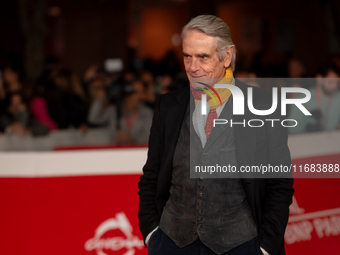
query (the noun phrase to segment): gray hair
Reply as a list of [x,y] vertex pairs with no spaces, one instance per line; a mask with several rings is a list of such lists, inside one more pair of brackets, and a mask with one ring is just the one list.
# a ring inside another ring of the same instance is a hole
[[226,53],[226,50],[230,48],[230,47],[234,47],[231,62],[231,67],[234,72],[235,67],[236,55],[236,48],[231,38],[230,30],[227,24],[220,18],[213,15],[200,15],[190,20],[190,22],[184,26],[181,34],[182,40],[187,32],[193,30],[197,30],[205,34],[216,38],[217,45],[216,50],[218,55],[219,61],[223,61]]

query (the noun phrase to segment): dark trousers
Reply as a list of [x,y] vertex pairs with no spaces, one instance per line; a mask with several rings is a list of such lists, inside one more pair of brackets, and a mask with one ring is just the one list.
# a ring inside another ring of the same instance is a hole
[[[148,250],[148,255],[217,255],[206,246],[198,239],[193,243],[182,248],[179,248],[163,231],[158,228],[151,236],[149,241]],[[262,255],[257,237],[255,238],[243,244],[238,246],[231,250],[221,255]]]

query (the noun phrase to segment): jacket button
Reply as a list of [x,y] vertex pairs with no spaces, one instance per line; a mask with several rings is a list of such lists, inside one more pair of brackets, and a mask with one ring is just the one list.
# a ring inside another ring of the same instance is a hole
[[202,164],[206,164],[206,161],[202,161]]
[[201,197],[202,197],[203,193],[201,192],[200,191],[198,195]]
[[196,235],[198,233],[195,231],[194,230],[193,235]]
[[204,186],[202,185],[199,186],[200,189],[204,189]]
[[197,227],[200,228],[203,226],[200,224],[199,223]]
[[198,213],[202,213],[202,210],[200,209],[199,208]]
[[200,201],[199,200],[198,205],[202,205],[204,203]]
[[203,180],[203,177],[198,178],[201,180]]
[[200,221],[202,220],[202,217],[200,217],[196,218]]

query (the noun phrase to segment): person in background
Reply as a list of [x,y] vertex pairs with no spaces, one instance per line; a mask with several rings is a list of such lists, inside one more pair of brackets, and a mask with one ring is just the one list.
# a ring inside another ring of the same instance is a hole
[[97,77],[98,73],[99,65],[97,64],[93,64],[89,66],[84,73],[83,77],[82,78],[83,85],[85,89],[86,89],[91,82],[91,81]]
[[30,103],[30,109],[34,117],[39,121],[45,125],[51,130],[57,130],[58,128],[58,126],[56,122],[51,118],[49,113],[48,108],[46,101],[43,97],[39,96],[37,96],[33,98]]
[[3,71],[3,75],[4,85],[8,94],[22,91],[23,87],[22,88],[22,83],[20,78],[21,76],[20,71],[10,66],[6,66]]
[[6,112],[6,108],[9,103],[9,96],[14,93],[21,93],[22,95],[27,97],[27,91],[23,91],[23,87],[21,79],[21,74],[19,70],[19,68],[16,68],[11,65],[7,65],[1,70],[0,71],[0,114],[2,114]]
[[165,94],[169,92],[170,92],[170,86],[172,85],[173,81],[172,77],[168,74],[163,74],[165,75],[159,76],[157,78],[157,82],[156,91],[158,95]]
[[17,93],[13,93],[9,98],[9,105],[8,105],[6,114],[3,114],[0,119],[0,126],[2,131],[7,133],[16,134],[22,136],[28,134],[28,129],[29,113],[27,109],[26,105],[23,101],[21,94]]
[[305,132],[328,131],[339,129],[340,115],[340,92],[338,89],[339,85],[340,71],[338,67],[333,63],[325,63],[319,70],[316,76],[316,86],[310,90],[311,94],[311,99],[303,106],[313,115],[309,116],[305,115],[293,104],[290,110],[289,119],[293,119],[298,122],[297,126],[289,128],[289,132],[293,134]]
[[152,121],[153,112],[151,109],[144,105],[143,101],[145,98],[145,86],[141,80],[136,80],[131,83],[126,85],[122,96],[123,100],[119,116],[119,120],[117,134],[117,143],[122,144],[147,144],[151,125]]
[[260,89],[260,85],[256,80],[257,76],[255,72],[249,71],[245,69],[235,72],[235,78],[239,79],[243,82],[247,84],[255,87],[259,87]]
[[[305,76],[306,71],[305,66],[302,61],[297,58],[290,58],[287,65],[287,75],[289,79],[284,80],[286,83],[282,86],[285,87],[293,87],[300,88],[298,87],[308,88],[308,82],[302,78],[306,77]],[[289,93],[288,96],[290,98],[296,98],[298,95],[298,93]],[[290,109],[288,107],[288,113]]]
[[52,118],[49,111],[47,102],[47,98],[46,96],[51,88],[54,86],[52,82],[49,82],[43,78],[47,78],[46,77],[39,79],[35,86],[33,95],[30,101],[30,110],[32,114],[37,120],[41,122],[45,125],[51,130],[55,130],[58,129],[58,124]]
[[287,70],[287,74],[289,78],[300,78],[305,77],[305,67],[303,63],[299,60],[296,58],[291,58],[288,62]]
[[47,81],[46,85],[50,87],[46,93],[46,99],[49,111],[51,117],[57,124],[59,129],[66,129],[70,127],[81,128],[81,129],[86,126],[86,122],[88,110],[88,103],[79,78],[75,73],[68,69],[61,68]]
[[174,50],[168,50],[166,54],[161,60],[157,66],[159,70],[158,69],[159,74],[168,74],[173,77],[175,77],[176,74],[180,72],[180,63],[177,58],[176,53]]
[[108,96],[106,92],[103,78],[99,77],[93,79],[89,86],[89,93],[91,100],[90,108],[87,119],[88,123],[93,127],[108,127],[112,134],[113,138],[112,142],[115,142],[115,135],[117,123],[117,111],[115,106],[110,103]]
[[153,109],[155,108],[156,96],[156,88],[154,80],[154,76],[150,71],[144,70],[141,74],[140,76],[141,80],[145,85],[146,89],[145,90],[144,96],[144,100],[143,100],[146,105]]
[[123,87],[121,105],[115,105],[110,103],[104,87],[104,82],[100,79],[95,79],[90,85],[92,102],[89,110],[88,121],[90,125],[100,127],[106,127],[111,131],[114,136],[112,142],[120,144],[143,144],[147,143],[150,128],[153,114],[151,109],[144,105],[143,103],[145,99],[145,88],[143,82],[140,80],[135,80],[128,83]]
[[30,113],[25,102],[24,103],[23,97],[20,93],[16,92],[9,96],[9,104],[7,108],[7,112],[0,116],[0,131],[9,134],[13,134],[21,136],[25,136],[31,133],[34,135],[46,135],[49,131],[48,127],[44,125],[40,122],[31,117]]

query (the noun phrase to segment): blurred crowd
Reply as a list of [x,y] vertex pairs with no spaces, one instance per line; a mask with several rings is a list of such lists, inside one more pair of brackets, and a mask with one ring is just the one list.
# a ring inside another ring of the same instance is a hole
[[40,78],[33,85],[26,82],[20,69],[12,65],[6,65],[1,69],[0,86],[0,135],[37,136],[44,136],[56,130],[78,129],[85,134],[91,128],[106,128],[111,131],[113,144],[147,144],[155,105],[157,96],[189,85],[184,74],[179,72],[179,66],[172,65],[169,61],[158,63],[158,67],[164,65],[164,69],[169,71],[149,70],[143,67],[126,70],[107,70],[103,64],[94,64],[88,67],[84,74],[80,76],[70,69],[63,67],[53,59],[48,61]]
[[[340,69],[334,62],[327,62],[322,65],[317,72],[313,80],[305,82],[299,82],[299,79],[295,83],[293,78],[292,86],[299,87],[308,87],[312,97],[303,105],[312,115],[306,115],[293,104],[289,110],[288,117],[297,121],[297,125],[288,129],[290,133],[294,133],[296,134],[306,132],[330,131],[339,130],[340,128],[340,94],[339,87]],[[305,97],[301,94],[295,94],[294,97],[299,98]]]
[[[103,64],[93,64],[80,76],[72,70],[62,66],[55,60],[48,60],[41,76],[35,84],[29,84],[24,78],[21,69],[13,65],[6,65],[1,68],[0,79],[0,136],[6,134],[24,136],[30,135],[37,136],[43,136],[60,129],[78,129],[85,133],[91,128],[108,128],[112,135],[112,144],[147,144],[153,113],[158,95],[188,86],[188,82],[185,73],[181,70],[179,61],[177,61],[171,53],[165,58],[156,64],[148,65],[148,61],[135,60],[134,67],[123,70],[107,70]],[[333,78],[331,79],[315,79],[316,83],[311,87],[307,87],[311,92],[312,99],[304,105],[312,114],[312,116],[305,116],[298,108],[291,108],[288,114],[290,119],[296,119],[300,125],[288,130],[292,133],[298,133],[340,129],[340,95],[338,79],[340,75],[339,66],[334,62],[328,62],[321,65],[319,70],[315,74],[314,78]],[[302,62],[297,59],[291,59],[287,64],[287,77],[295,79],[305,77],[306,70]],[[236,66],[235,78],[255,78],[259,76],[264,77],[263,73],[240,64]],[[250,85],[261,86],[255,79],[253,83],[249,80]],[[297,82],[290,85],[305,87]],[[296,98],[301,95],[291,95]]]

